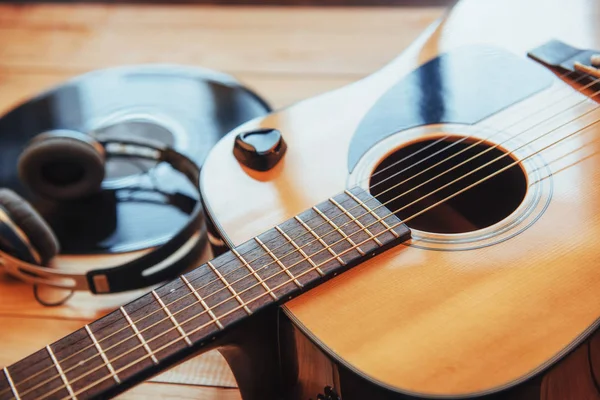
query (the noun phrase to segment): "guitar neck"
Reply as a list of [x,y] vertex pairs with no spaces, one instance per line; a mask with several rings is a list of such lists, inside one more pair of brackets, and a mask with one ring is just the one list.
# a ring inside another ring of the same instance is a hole
[[0,379],[0,399],[44,399],[95,398],[119,393],[132,385],[205,348],[241,321],[268,307],[278,305],[346,269],[410,237],[409,229],[394,215],[364,190],[355,188],[329,199],[165,285],[156,289],[119,309],[4,369]]

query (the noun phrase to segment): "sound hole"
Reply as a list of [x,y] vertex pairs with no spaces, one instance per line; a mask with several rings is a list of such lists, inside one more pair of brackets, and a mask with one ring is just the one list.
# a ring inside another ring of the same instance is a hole
[[[453,137],[436,143],[436,139],[420,141],[401,148],[387,156],[376,168],[370,179],[370,192],[381,202],[401,219],[406,220],[409,227],[427,232],[448,234],[470,232],[490,226],[502,220],[512,213],[523,201],[527,188],[527,179],[519,164],[511,165],[516,162],[512,156],[488,143],[473,144],[476,142],[467,140],[460,141],[461,137]],[[504,171],[461,193],[460,191],[506,167]],[[442,203],[417,216],[417,214],[441,201]]]

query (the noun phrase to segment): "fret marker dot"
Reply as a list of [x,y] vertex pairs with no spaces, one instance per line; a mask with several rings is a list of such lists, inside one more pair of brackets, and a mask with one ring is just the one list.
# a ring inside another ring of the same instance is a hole
[[176,289],[172,289],[171,288],[170,293],[173,293],[175,290]]

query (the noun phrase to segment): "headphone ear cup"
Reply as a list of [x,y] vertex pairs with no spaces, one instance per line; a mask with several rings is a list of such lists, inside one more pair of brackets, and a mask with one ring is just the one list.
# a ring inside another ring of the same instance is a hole
[[8,189],[0,189],[0,205],[14,224],[22,231],[31,246],[36,250],[39,255],[41,265],[45,265],[51,259],[59,252],[59,244],[52,230],[43,219],[28,202],[12,191]]
[[41,138],[30,143],[20,156],[18,163],[19,178],[32,191],[42,196],[59,200],[74,199],[89,196],[99,191],[105,174],[104,165],[104,155],[92,144],[88,141],[79,139],[75,136],[84,134],[76,133],[70,136],[50,136]]

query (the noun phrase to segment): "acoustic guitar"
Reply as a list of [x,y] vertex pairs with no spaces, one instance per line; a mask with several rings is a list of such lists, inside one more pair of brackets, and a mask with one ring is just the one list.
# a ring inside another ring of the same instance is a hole
[[[574,69],[575,61],[590,66],[593,53],[577,49],[600,47],[600,4],[595,0],[510,0],[498,1],[464,0],[421,36],[407,51],[380,71],[352,85],[297,104],[241,126],[225,137],[210,154],[199,179],[218,257],[1,371],[0,399],[81,399],[110,397],[185,359],[211,349],[219,349],[231,366],[244,399],[504,399],[584,400],[600,398],[600,338],[594,334],[600,318],[600,123],[598,77]],[[232,151],[237,136],[279,132],[288,146],[270,149],[284,155],[262,171],[241,164]]]

